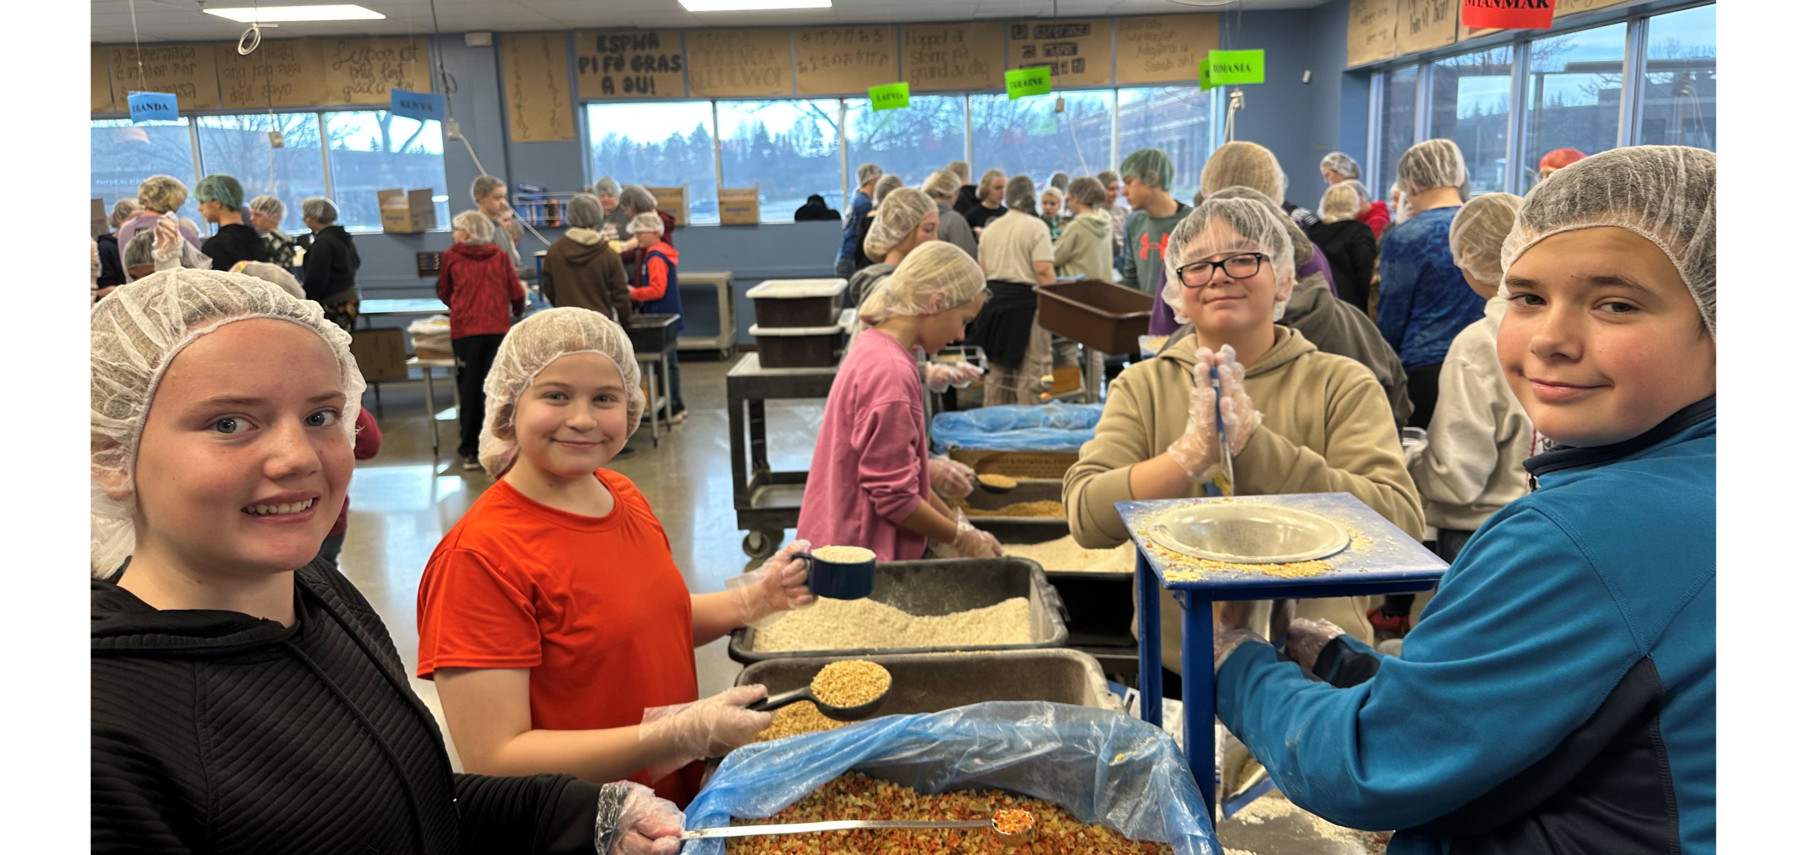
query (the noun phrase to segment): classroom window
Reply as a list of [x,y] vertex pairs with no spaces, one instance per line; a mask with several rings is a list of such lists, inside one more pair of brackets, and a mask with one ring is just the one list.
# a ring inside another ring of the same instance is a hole
[[[278,197],[286,206],[286,217],[279,227],[291,233],[305,231],[300,203],[307,197],[326,195],[327,191],[321,154],[319,116],[312,112],[213,116],[196,117],[202,167],[207,174],[224,173],[236,178],[244,188],[246,206],[252,198],[266,194]],[[282,148],[273,148],[269,133],[278,130],[282,136]]]
[[1383,72],[1381,132],[1380,176],[1377,183],[1366,185],[1374,199],[1388,199],[1388,190],[1397,180],[1397,163],[1406,150],[1416,143],[1415,130],[1419,76],[1419,66],[1408,66]]
[[1114,164],[1136,151],[1147,148],[1161,149],[1172,157],[1174,177],[1169,190],[1178,201],[1189,202],[1199,189],[1201,169],[1214,145],[1210,126],[1213,107],[1212,93],[1190,86],[1120,89],[1118,93],[1118,151],[1109,163]]
[[453,202],[456,211],[474,208],[466,188],[459,188],[457,196],[449,196],[443,165],[443,141],[439,121],[422,121],[381,111],[344,111],[325,113],[325,133],[331,171],[332,198],[339,211],[339,224],[351,231],[380,231],[381,225],[377,191],[383,189],[432,189],[434,197],[444,198],[435,205],[440,228],[448,227]]
[[[92,197],[103,199],[108,211],[121,198],[137,198],[139,183],[152,175],[167,174],[181,181],[191,189],[197,180],[189,120],[182,118],[172,121],[157,121],[134,124],[126,119],[92,120],[90,134],[90,180]],[[191,197],[177,212],[180,217],[199,220],[197,205]]]
[[1716,90],[1716,6],[1707,6],[1651,17],[1647,22],[1645,70],[1642,82],[1639,139],[1640,144],[1683,145],[1715,150],[1717,137]]
[[1058,97],[1038,97],[1009,100],[1005,94],[970,94],[972,149],[972,178],[978,181],[982,170],[999,167],[1009,175],[1028,174],[1039,189],[1047,185],[1052,172],[1061,170],[1072,176],[1091,175],[1113,166],[1112,153],[1115,90],[1061,92],[1065,111],[1055,112]]
[[587,105],[588,136],[593,177],[611,176],[623,186],[634,184],[650,186],[687,186],[688,223],[718,223],[718,216],[714,151],[713,106],[707,101],[635,103],[624,102]]
[[1538,183],[1538,161],[1552,149],[1572,148],[1591,154],[1616,147],[1625,67],[1626,23],[1552,36],[1532,41],[1529,48],[1529,66],[1525,84],[1524,145],[1516,175],[1521,192]]
[[762,222],[791,222],[795,210],[804,204],[808,195],[822,194],[831,207],[840,208],[841,184],[837,179],[841,172],[838,124],[841,104],[836,98],[811,100],[718,101],[719,160],[725,188],[759,187],[759,215]]
[[[873,162],[882,167],[884,173],[900,175],[908,187],[920,187],[933,172],[964,159],[967,142],[964,96],[913,95],[907,107],[879,112],[871,110],[868,99],[847,99],[845,132],[851,189],[854,193],[854,171],[860,163]],[[844,209],[833,194],[826,196],[833,208]]]
[[1452,139],[1461,150],[1469,173],[1469,190],[1474,194],[1500,191],[1505,189],[1507,132],[1510,113],[1513,50],[1510,45],[1450,57],[1433,63],[1431,77],[1431,110],[1429,130],[1432,137]]

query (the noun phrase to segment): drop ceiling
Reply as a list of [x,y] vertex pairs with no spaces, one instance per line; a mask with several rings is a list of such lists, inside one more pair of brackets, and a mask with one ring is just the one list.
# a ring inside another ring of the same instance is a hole
[[[1116,16],[1200,12],[1253,11],[1314,8],[1328,0],[1244,0],[1227,7],[1201,8],[1171,0],[833,0],[833,9],[696,14],[685,11],[676,0],[436,0],[436,30],[449,33],[479,31],[532,31],[618,27],[778,26],[1050,17],[1054,13],[1062,17]],[[142,41],[205,41],[234,39],[246,29],[243,24],[200,12],[203,4],[219,8],[255,5],[249,0],[92,0],[90,42],[125,43],[133,40],[133,4],[138,36]],[[432,4],[429,0],[359,0],[361,5],[387,15],[386,20],[284,24],[264,31],[267,38],[364,34],[396,36],[434,31]],[[262,5],[298,5],[312,0],[285,0]]]

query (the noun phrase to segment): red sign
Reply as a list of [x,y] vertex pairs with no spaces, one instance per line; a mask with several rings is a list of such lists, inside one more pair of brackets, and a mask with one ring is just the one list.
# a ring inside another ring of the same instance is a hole
[[1547,29],[1551,27],[1554,13],[1553,0],[1463,0],[1463,24],[1471,29],[1493,28],[1516,29]]

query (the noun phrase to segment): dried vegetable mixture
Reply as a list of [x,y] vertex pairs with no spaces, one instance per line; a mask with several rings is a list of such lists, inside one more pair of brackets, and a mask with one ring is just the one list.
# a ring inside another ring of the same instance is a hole
[[1006,850],[997,835],[986,829],[862,829],[814,834],[740,838],[729,840],[726,851],[730,855],[821,855],[825,853],[878,853],[882,855],[932,855],[936,853],[1034,853],[1038,855],[1169,855],[1173,850],[1166,844],[1129,840],[1110,828],[1082,823],[1052,803],[993,790],[964,790],[929,796],[905,787],[852,772],[832,780],[769,819],[734,820],[733,825],[742,825],[851,819],[948,820],[989,820],[999,810],[1022,809],[1033,814],[1036,834],[1026,848]]

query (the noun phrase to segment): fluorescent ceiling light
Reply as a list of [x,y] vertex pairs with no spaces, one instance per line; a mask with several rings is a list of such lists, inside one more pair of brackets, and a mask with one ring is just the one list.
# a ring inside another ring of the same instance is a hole
[[688,12],[753,11],[789,9],[831,8],[831,0],[678,0]]
[[367,20],[385,19],[386,15],[357,5],[306,5],[300,6],[244,7],[204,9],[205,13],[244,23],[260,23],[306,21]]

